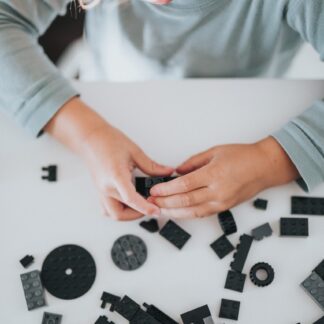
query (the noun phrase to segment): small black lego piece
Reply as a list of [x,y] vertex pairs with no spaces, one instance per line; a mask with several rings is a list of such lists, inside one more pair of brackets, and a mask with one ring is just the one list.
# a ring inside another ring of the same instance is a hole
[[291,199],[291,212],[292,214],[305,215],[324,215],[324,198],[316,197],[308,197],[296,196],[292,196]]
[[27,255],[19,261],[24,268],[28,268],[34,261],[34,257],[30,255]]
[[159,232],[162,237],[163,237],[179,249],[182,249],[189,239],[190,239],[191,235],[184,230],[178,225],[174,222],[170,220],[169,220]]
[[314,271],[320,276],[323,281],[324,281],[324,260],[322,260],[320,264],[318,264],[316,268],[312,271]]
[[212,243],[211,242],[210,246],[220,259],[224,258],[226,256],[234,250],[234,246],[232,244],[225,235],[223,235],[217,239]]
[[126,295],[115,305],[115,311],[123,317],[129,321],[131,321],[135,315],[139,310],[140,309],[140,305],[138,304]]
[[212,323],[214,321],[210,322],[210,318],[212,320],[211,312],[210,311],[208,305],[205,305],[200,307],[182,314],[181,313],[181,318],[183,322],[183,324],[203,324],[207,322]]
[[43,181],[44,180],[48,180],[50,182],[56,182],[57,180],[57,166],[55,165],[50,165],[47,167],[42,167],[42,171],[44,171],[48,174],[42,176]]
[[231,211],[229,210],[227,210],[218,214],[218,219],[221,227],[225,235],[229,235],[237,232],[237,228],[235,220],[233,215]]
[[124,235],[116,240],[111,250],[111,256],[114,263],[119,269],[127,271],[135,270],[142,266],[145,262],[147,258],[147,249],[146,245],[142,239],[134,235]]
[[257,227],[252,230],[251,234],[255,240],[259,241],[266,237],[267,237],[271,236],[273,232],[271,227],[269,223],[266,223],[262,225]]
[[222,299],[221,304],[219,315],[220,318],[224,318],[234,320],[238,320],[240,307],[240,302],[238,301],[230,300],[226,299]]
[[144,197],[147,198],[150,196],[150,189],[155,185],[161,183],[170,181],[176,178],[177,177],[136,177],[135,180],[135,185],[136,191]]
[[240,242],[237,246],[237,250],[234,254],[234,256],[233,260],[230,265],[231,269],[236,271],[238,272],[242,272],[245,263],[252,243],[253,241],[253,237],[249,235],[245,234],[244,234],[240,236]]
[[95,324],[114,324],[114,322],[108,320],[107,316],[98,316],[100,317],[96,320]]
[[[261,287],[265,287],[269,285],[273,282],[274,278],[274,270],[268,263],[262,262],[256,264],[251,268],[250,273],[250,278],[253,284],[254,283],[256,286]],[[266,272],[266,276],[263,280],[258,277],[258,271],[264,271]]]
[[26,303],[27,303],[27,307],[29,311],[41,307],[45,306],[46,304],[44,296],[44,290],[40,276],[40,272],[37,270],[35,270],[30,272],[26,273],[20,275],[21,280],[24,291]]
[[50,252],[43,263],[41,274],[41,278],[44,286],[50,294],[60,299],[69,300],[77,298],[83,295],[90,290],[95,280],[96,274],[96,266],[93,258],[89,252],[80,246],[74,245],[65,245],[57,248]]
[[153,305],[149,305],[145,303],[143,305],[146,310],[146,312],[159,322],[161,324],[178,324],[178,322],[174,321],[174,320],[159,309],[155,306]]
[[146,221],[141,221],[139,225],[146,230],[151,233],[155,233],[159,231],[159,227],[158,222],[155,218],[151,218],[150,220]]
[[312,324],[324,324],[324,316],[322,317]]
[[280,235],[283,236],[299,236],[306,237],[309,235],[308,224],[308,218],[281,218],[280,221]]
[[129,323],[132,324],[162,324],[159,322],[150,315],[143,310],[141,309],[139,309],[132,318]]
[[62,315],[58,314],[51,313],[45,312],[44,311],[42,322],[42,324],[61,324],[62,319]]
[[114,295],[110,293],[104,291],[102,294],[101,299],[102,303],[101,304],[101,308],[103,308],[103,310],[106,306],[106,304],[110,304],[110,311],[113,312],[115,308],[115,305],[120,301],[121,297]]
[[243,292],[245,282],[246,278],[246,275],[242,273],[231,270],[229,270],[227,276],[225,286],[226,289],[228,289],[239,292]]
[[265,210],[267,209],[268,202],[267,200],[258,198],[259,199],[254,200],[253,205],[256,209]]

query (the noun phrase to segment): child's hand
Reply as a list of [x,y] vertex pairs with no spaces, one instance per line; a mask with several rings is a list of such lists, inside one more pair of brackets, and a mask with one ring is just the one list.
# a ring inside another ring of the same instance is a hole
[[223,211],[251,198],[263,189],[292,181],[298,177],[298,172],[285,152],[275,139],[269,137],[255,144],[243,145],[231,145],[217,146],[192,157],[177,168],[177,172],[185,175],[166,183],[156,185],[152,188],[149,200],[161,207],[161,214],[171,217],[180,218],[191,218],[208,216]]
[[145,214],[148,215],[156,215],[160,214],[160,208],[149,202],[137,193],[132,182],[132,170],[137,167],[147,174],[154,176],[164,176],[172,173],[173,169],[158,164],[150,159],[140,148],[121,132],[107,123],[107,122],[76,97],[62,107],[59,112],[55,115],[45,128],[45,131],[49,133],[68,147],[73,150],[83,158],[88,166],[96,183],[105,212],[115,219],[122,220],[132,220],[140,217]]

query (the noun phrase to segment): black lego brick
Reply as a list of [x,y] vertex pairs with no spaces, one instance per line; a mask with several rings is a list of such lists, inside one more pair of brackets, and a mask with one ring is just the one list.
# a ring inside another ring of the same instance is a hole
[[226,299],[222,299],[221,304],[219,315],[220,318],[224,318],[234,320],[238,320],[240,307],[240,302],[238,301],[230,300]]
[[58,314],[51,313],[45,312],[44,311],[42,322],[42,324],[61,324],[62,319],[62,315]]
[[176,178],[177,177],[136,177],[135,180],[135,185],[136,191],[144,197],[147,198],[150,196],[150,189],[155,185],[161,183],[167,182],[172,180]]
[[254,200],[253,205],[256,209],[265,210],[267,209],[268,202],[267,200],[258,198],[259,199]]
[[131,320],[130,319],[130,324],[162,324],[159,322],[155,319],[149,314],[144,311],[145,310],[139,309],[135,314]]
[[312,324],[324,324],[324,316],[322,317]]
[[236,271],[230,270],[229,269],[227,276],[225,284],[225,288],[228,289],[239,292],[243,292],[244,287],[246,279],[246,274],[241,273]]
[[262,240],[263,238],[271,236],[273,232],[271,227],[269,223],[266,223],[253,229],[251,233],[254,239],[258,241]]
[[20,260],[21,265],[25,268],[28,268],[34,261],[34,257],[30,255],[26,255],[25,257]]
[[306,237],[309,235],[308,220],[307,218],[281,218],[280,221],[280,235],[283,236],[301,236]]
[[210,318],[211,316],[211,314],[208,305],[205,305],[200,307],[182,314],[181,313],[181,318],[183,322],[183,324],[193,324],[191,323],[198,324],[204,324],[204,319]]
[[212,243],[209,245],[221,260],[223,258],[234,250],[234,246],[232,244],[225,235],[223,235],[220,237]]
[[155,306],[153,305],[149,305],[145,303],[143,305],[146,310],[146,312],[154,318],[161,324],[179,324],[170,317]]
[[140,307],[137,303],[127,296],[124,296],[115,306],[115,311],[129,321],[131,321],[133,317],[134,317],[136,313],[140,308]]
[[242,272],[245,263],[252,243],[253,241],[253,237],[246,234],[243,234],[240,238],[240,242],[237,246],[237,250],[234,254],[234,258],[230,265],[231,269],[234,270],[238,272]]
[[189,239],[190,239],[191,235],[184,230],[178,225],[174,222],[170,220],[165,224],[165,226],[159,231],[160,235],[166,239],[175,246],[179,249],[182,249]]
[[151,218],[150,220],[145,221],[141,221],[139,225],[147,231],[151,233],[155,233],[159,231],[159,227],[158,222],[155,218]]
[[237,232],[237,228],[235,220],[233,215],[231,211],[229,210],[227,210],[218,214],[218,219],[221,227],[225,235],[229,235]]
[[101,298],[102,304],[101,303],[101,308],[105,308],[106,306],[106,304],[110,304],[110,311],[112,311],[113,312],[115,308],[115,305],[119,302],[121,298],[120,297],[109,293],[104,291],[102,294]]
[[96,320],[95,324],[114,324],[114,322],[107,320],[109,319],[105,316],[98,316],[100,317]]
[[320,276],[323,281],[324,281],[324,261],[323,259],[319,265],[318,263],[318,266],[312,271],[314,271]]
[[291,198],[291,212],[292,214],[305,215],[324,215],[324,198],[316,197],[310,197],[294,196],[292,197]]
[[45,175],[42,176],[42,179],[51,182],[56,182],[57,180],[57,166],[55,165],[50,165],[47,167],[42,167],[42,171],[45,172]]

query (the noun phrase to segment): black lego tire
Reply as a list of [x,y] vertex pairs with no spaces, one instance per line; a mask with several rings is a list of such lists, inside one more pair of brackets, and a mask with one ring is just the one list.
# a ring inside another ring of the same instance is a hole
[[58,298],[66,300],[74,299],[80,297],[90,290],[95,280],[96,274],[96,266],[93,258],[89,252],[80,246],[74,245],[65,245],[57,248],[50,252],[43,263],[41,274],[42,283],[49,293]]
[[[251,268],[250,273],[250,278],[253,284],[254,283],[256,286],[261,287],[265,287],[269,285],[273,282],[274,278],[274,271],[273,269],[269,264],[264,262],[261,262],[256,264]],[[259,270],[263,270],[267,273],[267,277],[263,280],[262,280],[257,277],[257,273]]]
[[237,232],[237,228],[235,220],[233,215],[230,210],[227,210],[218,214],[218,219],[221,227],[225,235],[229,235]]

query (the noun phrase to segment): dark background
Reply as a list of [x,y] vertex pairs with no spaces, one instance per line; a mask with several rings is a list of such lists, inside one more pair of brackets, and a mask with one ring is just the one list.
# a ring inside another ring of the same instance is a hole
[[67,12],[64,17],[57,17],[43,36],[38,40],[44,49],[49,58],[50,58],[55,64],[62,53],[70,43],[82,36],[84,27],[85,13],[76,8],[75,9],[75,5],[68,5]]

